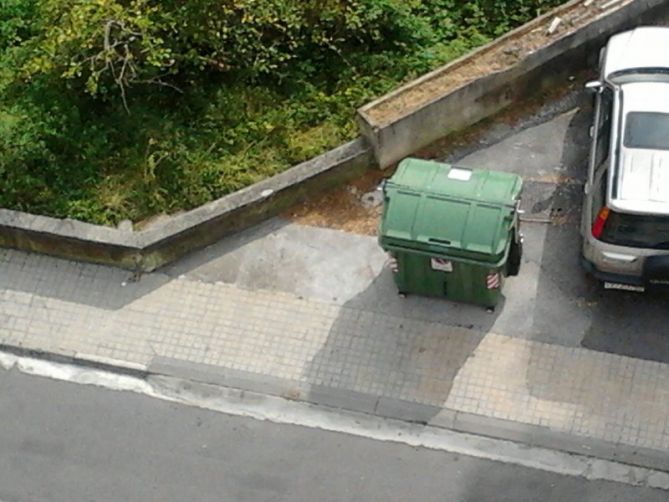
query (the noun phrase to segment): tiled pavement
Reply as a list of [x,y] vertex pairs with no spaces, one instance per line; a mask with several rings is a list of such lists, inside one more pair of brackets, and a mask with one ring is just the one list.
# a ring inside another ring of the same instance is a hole
[[287,396],[317,401],[309,389],[348,393],[377,403],[368,410],[375,412],[379,397],[394,400],[397,414],[403,417],[401,407],[422,406],[435,416],[451,412],[503,421],[516,427],[540,427],[553,432],[630,448],[646,448],[669,457],[669,365],[660,363],[457,328],[418,319],[395,317],[335,304],[314,301],[279,292],[242,290],[224,283],[204,283],[185,278],[173,279],[160,273],[145,275],[137,282],[128,282],[129,273],[111,268],[70,262],[8,250],[0,250],[0,344],[86,359],[107,359],[151,369],[156,361],[242,375],[250,381]]

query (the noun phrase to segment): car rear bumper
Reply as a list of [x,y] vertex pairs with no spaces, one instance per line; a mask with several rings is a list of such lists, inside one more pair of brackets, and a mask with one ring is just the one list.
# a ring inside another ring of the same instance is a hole
[[643,287],[647,285],[646,280],[641,276],[627,275],[601,271],[591,262],[582,256],[581,259],[582,264],[586,271],[595,278],[604,282],[633,285],[634,286],[639,286]]

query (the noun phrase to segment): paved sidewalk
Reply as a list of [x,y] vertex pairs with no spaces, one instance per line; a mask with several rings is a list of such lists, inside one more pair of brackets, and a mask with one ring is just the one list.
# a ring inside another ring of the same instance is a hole
[[664,463],[669,457],[669,365],[655,362],[447,326],[443,323],[391,315],[264,290],[252,291],[221,283],[207,283],[183,277],[173,279],[161,273],[148,274],[131,283],[127,271],[70,262],[8,250],[0,250],[0,341],[2,345],[84,359],[110,361],[115,364],[203,380],[397,418],[402,418],[543,444],[548,442],[567,449],[592,449],[592,453],[609,456],[643,464],[649,461],[633,457],[645,454]]

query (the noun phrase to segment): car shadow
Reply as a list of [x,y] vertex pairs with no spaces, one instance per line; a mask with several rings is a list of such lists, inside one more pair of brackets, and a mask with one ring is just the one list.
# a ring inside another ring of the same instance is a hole
[[559,344],[579,346],[598,351],[662,362],[669,362],[669,311],[666,307],[669,296],[667,289],[655,289],[643,294],[603,289],[602,285],[586,274],[580,262],[581,237],[579,229],[582,206],[582,186],[586,176],[590,140],[588,132],[592,118],[592,96],[583,91],[578,108],[567,129],[561,162],[567,175],[564,182],[557,186],[549,202],[550,223],[546,226],[540,263],[541,271],[537,295],[537,310],[534,329],[536,333],[552,333],[541,340]]
[[[532,418],[554,430],[579,435],[600,437],[614,444],[622,443],[634,446],[655,447],[647,437],[629,431],[629,423],[641,424],[640,429],[654,427],[653,423],[664,416],[662,389],[649,384],[645,391],[650,397],[642,401],[630,399],[630,406],[626,406],[625,393],[652,381],[652,372],[642,363],[626,364],[623,358],[603,359],[595,352],[600,352],[665,363],[669,363],[669,311],[666,307],[669,296],[666,291],[642,294],[606,290],[583,270],[580,257],[581,243],[580,227],[583,181],[587,170],[588,144],[580,139],[586,137],[592,111],[588,99],[574,115],[568,129],[562,163],[569,175],[558,185],[545,206],[550,222],[531,226],[534,239],[527,252],[530,265],[536,268],[537,283],[532,316],[532,340],[552,345],[551,351],[544,345],[533,345],[518,363],[525,389],[531,397],[527,408],[532,410]],[[571,348],[586,348],[576,358]],[[633,374],[636,367],[647,368],[639,374]]]

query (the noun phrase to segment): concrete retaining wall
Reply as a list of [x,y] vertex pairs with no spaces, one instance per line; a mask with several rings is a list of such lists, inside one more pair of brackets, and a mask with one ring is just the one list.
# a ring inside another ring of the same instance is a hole
[[154,227],[138,232],[127,231],[70,220],[65,220],[0,209],[0,246],[47,254],[63,258],[117,266],[137,271],[151,271],[175,260],[187,253],[213,243],[225,236],[276,215],[306,198],[310,193],[327,189],[359,176],[374,163],[372,150],[363,139],[357,139],[266,180],[185,213],[170,218]]
[[669,12],[669,2],[665,0],[621,0],[591,19],[587,24],[571,33],[565,27],[565,36],[547,40],[546,45],[533,51],[505,70],[479,78],[434,98],[415,109],[399,108],[395,114],[378,119],[374,119],[375,111],[410,91],[419,89],[437,77],[475,62],[479,57],[535,29],[545,30],[547,23],[565,9],[577,4],[582,4],[584,0],[576,0],[546,14],[491,43],[359,109],[358,120],[363,135],[373,147],[377,163],[384,168],[449,134],[466,128],[497,113],[537,92],[565,81],[568,76],[587,68],[594,68],[599,50],[612,34],[645,23],[651,24],[665,18]]

